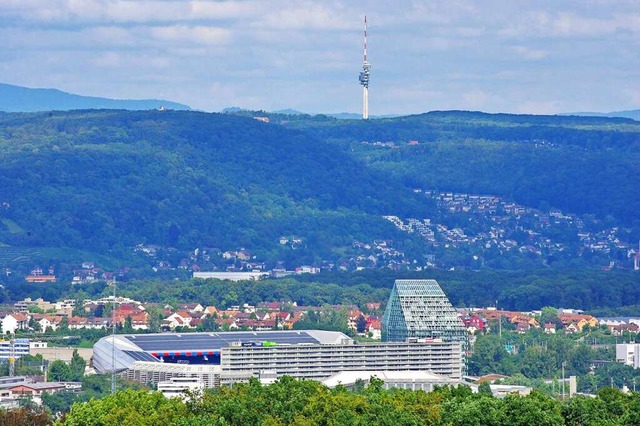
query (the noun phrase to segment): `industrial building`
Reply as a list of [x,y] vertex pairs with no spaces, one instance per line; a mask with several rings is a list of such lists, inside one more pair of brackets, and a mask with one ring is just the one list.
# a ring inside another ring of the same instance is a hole
[[198,379],[208,387],[213,387],[247,380],[252,377],[288,375],[297,378],[322,380],[342,371],[423,371],[458,380],[462,379],[463,363],[463,354],[460,343],[426,339],[403,342],[391,342],[359,344],[341,332],[312,330],[300,331],[194,333],[179,334],[171,333],[109,336],[102,339],[94,346],[93,365],[98,373],[108,373],[114,370],[122,376],[144,383],[156,383],[169,380],[174,377],[186,377]]
[[411,338],[418,338],[441,339],[446,342],[460,342],[466,349],[468,340],[468,334],[464,325],[455,309],[436,280],[428,279],[426,280],[396,280],[392,290],[383,316],[382,327],[382,340],[389,342],[403,342]]

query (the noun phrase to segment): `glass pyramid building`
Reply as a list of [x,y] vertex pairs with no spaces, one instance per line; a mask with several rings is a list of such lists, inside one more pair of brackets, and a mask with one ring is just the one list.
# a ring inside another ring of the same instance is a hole
[[454,341],[463,343],[465,348],[468,336],[465,327],[451,303],[436,280],[396,280],[384,313],[382,323],[382,340],[402,342],[410,338],[440,338],[444,341]]

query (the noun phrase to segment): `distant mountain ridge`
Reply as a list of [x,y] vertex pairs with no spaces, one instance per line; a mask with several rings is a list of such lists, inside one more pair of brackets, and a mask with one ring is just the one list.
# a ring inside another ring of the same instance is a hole
[[635,110],[628,110],[609,112],[605,113],[597,112],[579,112],[565,113],[559,114],[565,116],[570,115],[583,116],[587,116],[606,117],[613,118],[617,117],[624,118],[629,118],[640,122],[640,108]]
[[132,100],[124,100],[76,95],[54,89],[30,88],[8,84],[0,83],[0,111],[11,112],[34,112],[56,110],[62,111],[88,109],[112,109],[135,110],[145,110],[163,108],[177,110],[191,110],[189,106],[171,101],[154,99]]
[[[255,111],[235,106],[223,108],[221,111],[222,113],[246,115],[258,113],[258,112],[270,114],[297,116],[313,116],[317,115],[330,117],[342,120],[354,120],[361,119],[362,115],[358,113],[343,112],[339,113],[307,113],[291,108],[284,109],[265,112],[266,111]],[[369,117],[373,119],[380,118],[392,118],[399,117],[402,115],[394,114],[387,114],[385,115],[373,115]]]

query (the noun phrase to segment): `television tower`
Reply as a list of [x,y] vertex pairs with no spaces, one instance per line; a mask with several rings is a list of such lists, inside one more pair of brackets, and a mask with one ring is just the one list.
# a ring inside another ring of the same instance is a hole
[[363,70],[364,71],[360,72],[359,79],[360,84],[363,86],[363,119],[367,120],[369,115],[368,110],[368,94],[369,82],[370,70],[371,66],[367,60],[367,21],[365,15],[364,22],[364,53]]

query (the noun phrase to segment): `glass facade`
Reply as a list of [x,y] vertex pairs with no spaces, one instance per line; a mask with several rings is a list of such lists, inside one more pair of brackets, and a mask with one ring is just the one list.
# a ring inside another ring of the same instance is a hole
[[454,308],[436,280],[396,280],[383,316],[382,327],[382,340],[392,342],[403,342],[410,338],[439,338],[446,342],[461,342],[466,348],[468,339],[467,331]]

